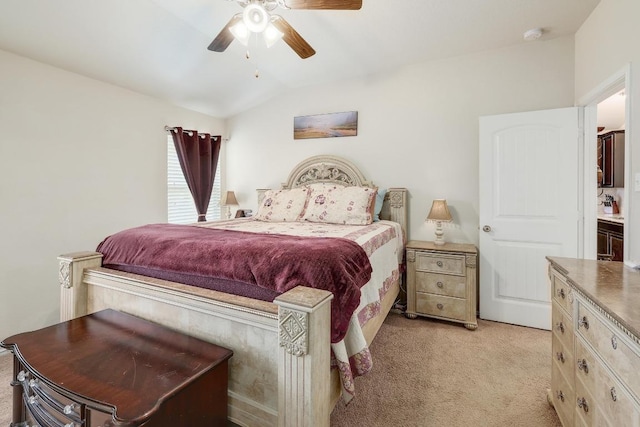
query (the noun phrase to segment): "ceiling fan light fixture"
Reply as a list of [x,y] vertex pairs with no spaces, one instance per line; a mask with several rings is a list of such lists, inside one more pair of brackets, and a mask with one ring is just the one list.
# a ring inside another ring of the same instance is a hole
[[267,27],[270,21],[270,17],[267,11],[259,4],[255,3],[251,3],[244,8],[243,15],[243,21],[249,31],[256,33],[262,33]]
[[279,41],[284,35],[273,23],[269,22],[263,34],[263,37],[266,44],[267,48],[269,48]]
[[229,28],[229,30],[233,35],[235,39],[245,46],[247,46],[250,38],[250,31],[242,20]]

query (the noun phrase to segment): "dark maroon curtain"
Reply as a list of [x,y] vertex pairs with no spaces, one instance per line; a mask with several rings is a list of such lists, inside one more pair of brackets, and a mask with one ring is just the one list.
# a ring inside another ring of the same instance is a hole
[[198,215],[198,222],[206,221],[206,214],[212,191],[221,145],[221,136],[212,136],[206,133],[201,135],[196,131],[184,130],[180,127],[175,127],[171,132],[179,161],[186,181],[194,200]]

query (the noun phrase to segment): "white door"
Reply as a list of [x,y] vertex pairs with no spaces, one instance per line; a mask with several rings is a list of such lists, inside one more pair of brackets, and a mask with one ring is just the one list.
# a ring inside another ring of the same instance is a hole
[[579,169],[581,108],[566,108],[560,109],[480,117],[479,187],[480,229],[479,235],[480,251],[480,317],[484,319],[544,329],[551,329],[550,289],[548,281],[546,256],[577,257],[582,217],[579,202]]

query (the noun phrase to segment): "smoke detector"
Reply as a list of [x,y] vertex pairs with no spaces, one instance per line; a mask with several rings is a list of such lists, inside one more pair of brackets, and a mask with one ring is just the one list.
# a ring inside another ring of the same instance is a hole
[[537,40],[541,37],[543,32],[542,28],[534,28],[524,32],[523,36],[524,40],[529,41]]

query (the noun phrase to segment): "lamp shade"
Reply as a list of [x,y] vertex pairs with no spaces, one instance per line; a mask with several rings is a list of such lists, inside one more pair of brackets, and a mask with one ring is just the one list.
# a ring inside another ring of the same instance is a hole
[[431,209],[426,219],[428,221],[432,221],[449,222],[453,219],[448,208],[447,203],[445,199],[434,199]]
[[221,206],[237,205],[239,204],[237,201],[234,191],[227,191],[222,195],[221,199],[221,203],[220,201]]

